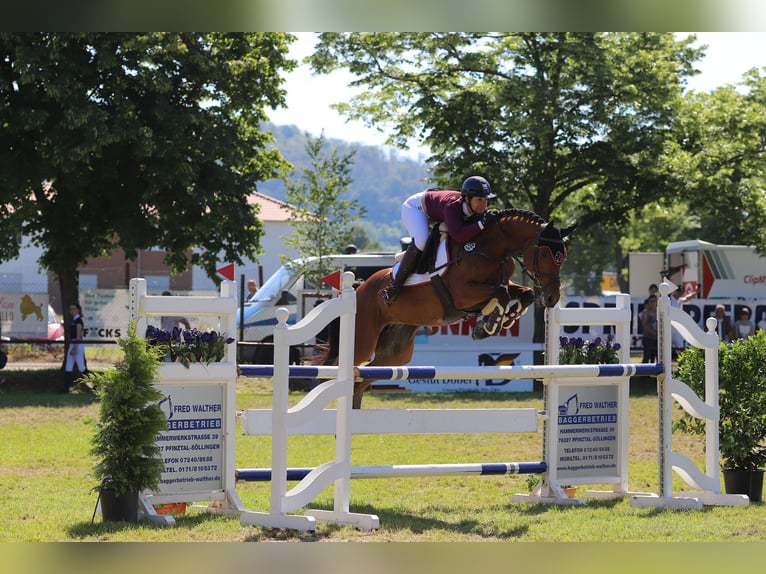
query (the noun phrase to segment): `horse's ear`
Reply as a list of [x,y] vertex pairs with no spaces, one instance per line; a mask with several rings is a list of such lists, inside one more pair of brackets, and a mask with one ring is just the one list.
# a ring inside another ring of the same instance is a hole
[[562,238],[563,239],[572,234],[575,229],[576,229],[577,225],[576,223],[564,228],[560,228],[561,239]]

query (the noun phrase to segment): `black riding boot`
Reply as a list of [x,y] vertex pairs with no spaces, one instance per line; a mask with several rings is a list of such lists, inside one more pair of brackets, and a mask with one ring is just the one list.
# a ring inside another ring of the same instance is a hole
[[74,373],[70,371],[64,371],[63,382],[62,380],[62,385],[59,389],[61,393],[68,393],[74,385]]
[[390,306],[396,301],[400,290],[409,276],[413,273],[417,265],[422,252],[417,248],[413,242],[409,244],[399,265],[395,278],[392,279],[388,286],[379,292],[379,296]]

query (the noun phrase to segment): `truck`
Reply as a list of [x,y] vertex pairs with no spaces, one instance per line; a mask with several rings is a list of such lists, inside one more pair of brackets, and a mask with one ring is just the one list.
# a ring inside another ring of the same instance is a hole
[[[276,322],[276,309],[283,307],[289,310],[288,324],[295,324],[320,301],[337,295],[331,286],[308,286],[303,272],[305,260],[298,259],[286,263],[267,279],[250,300],[243,302],[236,322],[241,335],[239,362],[253,364],[273,364],[273,333]],[[445,326],[422,326],[416,334],[415,349],[410,365],[477,366],[534,364],[534,351],[542,351],[542,344],[533,344],[534,320],[533,313],[527,313],[510,329],[504,329],[495,336],[479,341],[472,340],[471,334],[476,318]],[[490,379],[478,381],[469,379],[429,380],[414,379],[391,382],[381,381],[373,385],[373,390],[396,392],[448,392],[459,391],[528,392],[533,389],[533,381],[529,379]],[[363,281],[379,269],[394,266],[395,253],[357,253],[348,255],[332,255],[330,268],[340,271],[352,271],[358,281]],[[291,349],[291,362],[297,364],[311,360],[312,345],[308,342],[304,347]]]
[[766,257],[758,254],[752,246],[732,245],[719,245],[698,239],[668,243],[665,252],[629,252],[629,290],[632,297],[646,297],[648,286],[652,283],[658,284],[664,275],[677,286],[681,286],[685,292],[694,291],[699,298],[706,299],[737,298],[752,299],[766,298]]
[[666,247],[668,277],[670,281],[683,287],[684,291],[695,290],[699,297],[705,299],[728,298],[738,298],[753,299],[766,297],[766,257],[757,253],[753,247],[737,245],[719,245],[697,239],[670,243]]
[[[288,261],[269,277],[249,300],[243,301],[237,319],[237,326],[241,341],[247,343],[258,343],[254,345],[240,345],[239,361],[256,364],[273,364],[273,331],[276,324],[276,310],[283,307],[289,310],[288,324],[293,324],[298,321],[320,301],[333,296],[332,288],[328,285],[308,285],[303,271],[307,265],[319,258],[312,257]],[[393,266],[395,262],[395,253],[356,253],[332,255],[325,258],[329,261],[329,267],[342,272],[349,271],[353,272],[357,280],[364,280],[380,269]],[[294,364],[307,357],[305,350],[294,349],[291,356]]]
[[682,307],[700,327],[704,327],[705,319],[713,314],[716,305],[722,304],[728,317],[737,318],[742,307],[747,307],[751,313],[751,318],[756,324],[766,318],[766,257],[757,253],[753,247],[740,245],[720,245],[698,239],[668,243],[665,252],[642,252],[629,254],[629,287],[634,313],[634,340],[640,340],[640,329],[637,319],[651,283],[659,284],[665,275],[673,284],[681,287],[685,293],[694,292],[698,295]]

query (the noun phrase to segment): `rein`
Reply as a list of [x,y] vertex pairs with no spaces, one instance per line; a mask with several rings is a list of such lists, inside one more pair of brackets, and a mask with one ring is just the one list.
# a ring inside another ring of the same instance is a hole
[[[538,267],[539,255],[539,249],[544,248],[539,245],[540,237],[543,227],[539,226],[535,238],[527,240],[516,253],[507,253],[501,257],[491,255],[482,250],[473,250],[465,252],[458,256],[435,268],[434,272],[438,271],[450,265],[459,263],[465,259],[476,255],[484,257],[485,259],[499,263],[501,274],[501,284],[505,284],[510,279],[505,271],[506,264],[512,260],[517,262],[523,274],[527,276],[533,283],[536,288],[542,288],[542,284],[540,280],[540,276],[555,276],[554,273],[539,271]],[[533,271],[523,261],[524,254],[531,242],[535,247],[532,267]],[[511,239],[500,224],[501,220],[499,217],[495,222],[502,236],[507,240]],[[546,241],[564,244],[564,240],[546,238]]]

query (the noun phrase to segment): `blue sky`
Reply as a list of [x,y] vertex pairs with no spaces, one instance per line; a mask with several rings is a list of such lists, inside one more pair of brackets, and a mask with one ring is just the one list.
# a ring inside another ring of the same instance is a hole
[[[314,76],[304,64],[286,77],[287,108],[274,111],[270,115],[272,122],[282,125],[295,125],[314,136],[318,136],[323,129],[326,137],[364,143],[370,145],[383,145],[385,136],[374,129],[365,127],[361,122],[346,122],[345,118],[331,109],[331,104],[348,99],[355,92],[347,86],[353,76],[342,71],[323,76]],[[722,85],[737,83],[747,69],[766,66],[766,32],[702,32],[697,34],[700,43],[708,45],[707,55],[697,66],[702,73],[689,81],[689,87],[698,91],[709,91]],[[296,33],[299,38],[292,46],[290,55],[299,61],[312,52],[316,36],[312,33]],[[415,157],[425,151],[414,146],[408,155]]]

